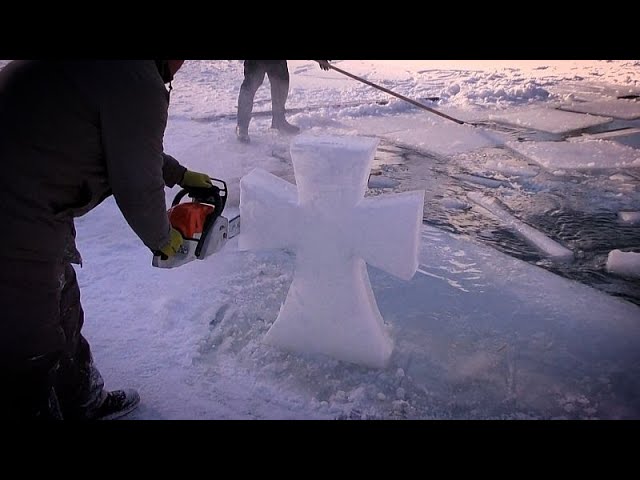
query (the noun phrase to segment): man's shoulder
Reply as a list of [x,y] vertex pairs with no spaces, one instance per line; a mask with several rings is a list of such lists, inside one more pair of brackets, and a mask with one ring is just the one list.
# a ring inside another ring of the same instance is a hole
[[162,100],[161,104],[168,102],[166,88],[161,78],[154,60],[97,60],[99,61],[80,62],[69,65],[71,75],[79,80],[84,87],[89,89],[100,102],[110,104],[115,96],[126,98],[134,97],[141,101],[145,98]]
[[76,64],[77,68],[85,68],[97,74],[102,78],[110,79],[114,80],[118,79],[129,80],[142,80],[161,81],[157,67],[154,60],[96,60],[89,62],[80,62]]

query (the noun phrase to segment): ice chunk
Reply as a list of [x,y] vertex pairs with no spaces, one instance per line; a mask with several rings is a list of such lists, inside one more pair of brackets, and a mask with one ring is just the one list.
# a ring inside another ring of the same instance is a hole
[[458,210],[465,210],[471,207],[467,203],[454,198],[443,198],[441,202],[442,206],[447,209]]
[[528,242],[550,257],[557,260],[564,260],[573,259],[573,252],[548,237],[543,233],[528,225],[513,216],[502,206],[500,201],[496,198],[483,195],[478,192],[468,192],[467,197],[486,209],[502,221],[508,227],[512,229]]
[[563,110],[611,117],[621,119],[631,120],[640,118],[640,102],[623,99],[611,99],[609,100],[604,100],[578,103],[559,107]]
[[373,175],[369,178],[368,187],[371,188],[391,188],[395,187],[399,185],[399,181],[386,177],[379,175]]
[[608,271],[619,275],[640,278],[640,253],[628,252],[624,252],[618,249],[617,249],[610,252],[607,259],[606,267]]
[[556,134],[560,134],[589,127],[608,123],[613,120],[610,118],[587,115],[569,112],[543,107],[539,108],[531,108],[513,109],[506,113],[490,114],[489,119],[500,121],[505,123],[538,130]]
[[630,224],[635,224],[640,223],[640,211],[619,211],[618,216],[619,220],[623,223]]
[[482,185],[491,188],[505,187],[509,187],[508,183],[503,181],[477,175],[463,174],[455,174],[451,177],[473,184]]
[[640,154],[638,150],[606,140],[595,140],[597,141],[571,142],[511,142],[507,145],[525,156],[551,170],[556,169],[593,169],[610,168],[640,165]]
[[635,178],[631,176],[623,173],[618,173],[611,175],[609,178],[612,180],[623,182],[627,182],[635,180],[633,179]]

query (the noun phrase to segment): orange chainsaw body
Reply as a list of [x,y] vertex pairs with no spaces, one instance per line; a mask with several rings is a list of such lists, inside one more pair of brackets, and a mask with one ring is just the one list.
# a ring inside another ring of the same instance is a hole
[[168,212],[169,219],[171,226],[179,231],[185,239],[199,239],[203,232],[206,221],[209,215],[213,213],[214,207],[206,204],[193,202],[179,204],[170,208]]

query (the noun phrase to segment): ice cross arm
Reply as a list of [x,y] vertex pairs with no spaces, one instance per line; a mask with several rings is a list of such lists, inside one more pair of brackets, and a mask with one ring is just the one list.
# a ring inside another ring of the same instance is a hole
[[241,232],[238,238],[238,246],[239,250],[288,248],[292,247],[291,226],[296,223],[298,198],[296,187],[292,184],[260,168],[256,168],[241,179],[240,186],[242,200],[240,206]]
[[418,251],[420,243],[420,230],[423,219],[424,190],[400,193],[384,197],[369,197],[362,200],[356,210],[356,222],[360,227],[356,242],[357,254],[363,258],[366,263],[381,269],[404,280],[408,280],[412,278],[418,267]]

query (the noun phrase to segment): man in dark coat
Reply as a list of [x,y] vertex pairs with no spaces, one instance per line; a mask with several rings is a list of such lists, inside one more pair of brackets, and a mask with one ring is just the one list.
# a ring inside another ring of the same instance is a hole
[[168,116],[169,94],[166,87],[184,61],[150,60],[146,61],[12,61],[0,73],[0,279],[0,382],[3,392],[0,399],[0,410],[6,419],[94,419],[115,418],[131,411],[140,402],[136,390],[105,391],[103,380],[93,361],[89,344],[82,335],[83,315],[78,284],[72,263],[82,264],[75,243],[74,218],[86,214],[112,194],[127,223],[150,250],[172,256],[182,244],[182,236],[170,226],[166,211],[164,187],[212,184],[207,175],[189,171],[163,150],[163,139]]
[[[262,84],[266,75],[268,76],[271,89],[272,115],[272,128],[287,134],[295,134],[299,132],[300,128],[287,122],[285,115],[285,106],[289,90],[289,73],[287,60],[244,60],[244,79],[241,85],[238,101],[238,108],[236,134],[239,141],[243,143],[250,143],[248,130],[253,108],[254,97],[258,89]],[[317,62],[323,70],[329,70],[328,60],[321,60]]]

